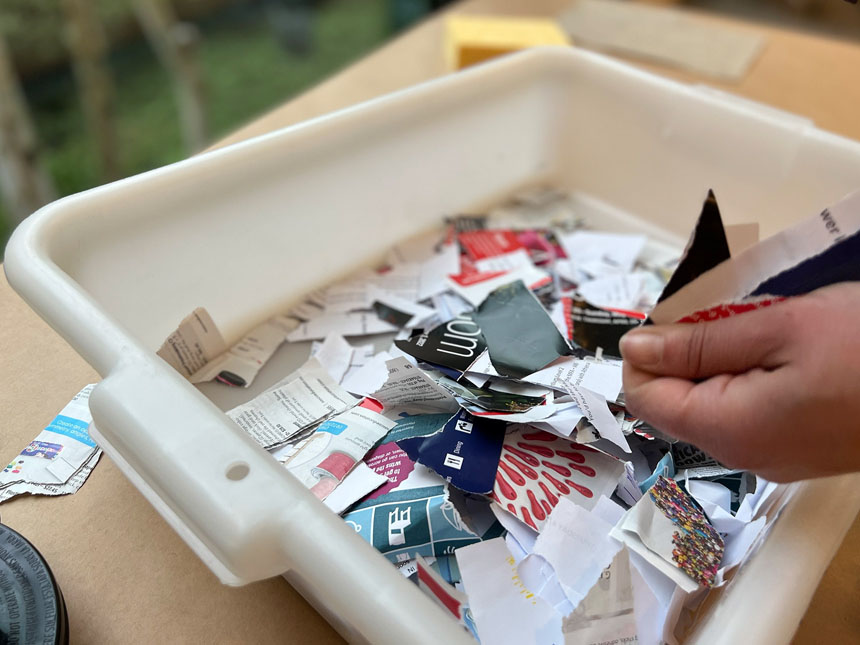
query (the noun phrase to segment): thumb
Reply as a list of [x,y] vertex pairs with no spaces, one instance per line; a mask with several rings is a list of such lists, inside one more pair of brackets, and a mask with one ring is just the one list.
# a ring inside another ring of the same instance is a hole
[[639,328],[628,333],[621,339],[620,348],[624,361],[638,370],[652,374],[678,377],[685,379],[704,379],[720,374],[739,374],[754,368],[772,369],[786,363],[786,351],[791,345],[788,338],[791,327],[791,303],[779,303],[772,306],[721,319],[706,322],[648,326]]

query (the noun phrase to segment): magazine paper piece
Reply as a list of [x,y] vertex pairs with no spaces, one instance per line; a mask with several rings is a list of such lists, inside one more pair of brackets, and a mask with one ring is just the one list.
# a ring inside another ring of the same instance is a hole
[[311,358],[303,367],[254,399],[227,412],[229,417],[263,447],[269,449],[282,445],[303,430],[334,414],[342,412],[356,404],[358,400],[338,385],[315,358]]
[[101,451],[89,435],[89,429],[92,419],[87,402],[95,384],[91,384],[84,387],[60,412],[49,425],[0,472],[0,502],[25,493],[40,495],[61,495],[74,493],[83,485],[101,455]]
[[536,531],[541,531],[552,511],[562,496],[590,511],[601,496],[611,496],[625,470],[623,463],[593,449],[542,431],[533,431],[526,426],[524,430],[517,430],[506,435],[492,496],[497,504]]
[[170,335],[156,353],[193,384],[215,380],[229,386],[240,387],[249,387],[259,371],[284,341],[286,337],[298,324],[296,320],[283,316],[275,316],[254,328],[235,344],[229,348],[206,308],[199,307],[181,321],[177,329]]

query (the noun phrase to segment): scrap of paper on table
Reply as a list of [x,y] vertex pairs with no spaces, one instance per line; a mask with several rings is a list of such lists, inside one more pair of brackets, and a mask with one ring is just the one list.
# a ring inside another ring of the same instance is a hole
[[87,400],[96,384],[91,384],[84,387],[56,416],[29,445],[0,472],[0,502],[24,493],[55,496],[74,493],[83,485],[101,455],[101,451],[89,435],[89,427],[92,421]]

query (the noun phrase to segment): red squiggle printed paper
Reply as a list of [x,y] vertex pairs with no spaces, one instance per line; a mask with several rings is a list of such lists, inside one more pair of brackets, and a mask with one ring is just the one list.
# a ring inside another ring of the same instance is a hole
[[694,323],[705,322],[742,314],[754,310],[764,308],[785,300],[785,297],[773,297],[747,302],[731,304],[724,304],[718,305],[709,309],[697,311],[678,320],[679,323]]
[[591,448],[551,434],[526,427],[506,435],[492,496],[499,505],[539,532],[561,497],[565,497],[588,509],[592,508],[601,495],[611,496],[625,467],[617,460]]

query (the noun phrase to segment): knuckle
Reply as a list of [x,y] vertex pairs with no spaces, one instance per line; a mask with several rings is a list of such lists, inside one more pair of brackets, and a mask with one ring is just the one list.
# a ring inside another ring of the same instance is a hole
[[707,323],[697,323],[693,325],[684,348],[683,364],[687,371],[692,375],[696,375],[700,374],[702,370],[708,334]]

